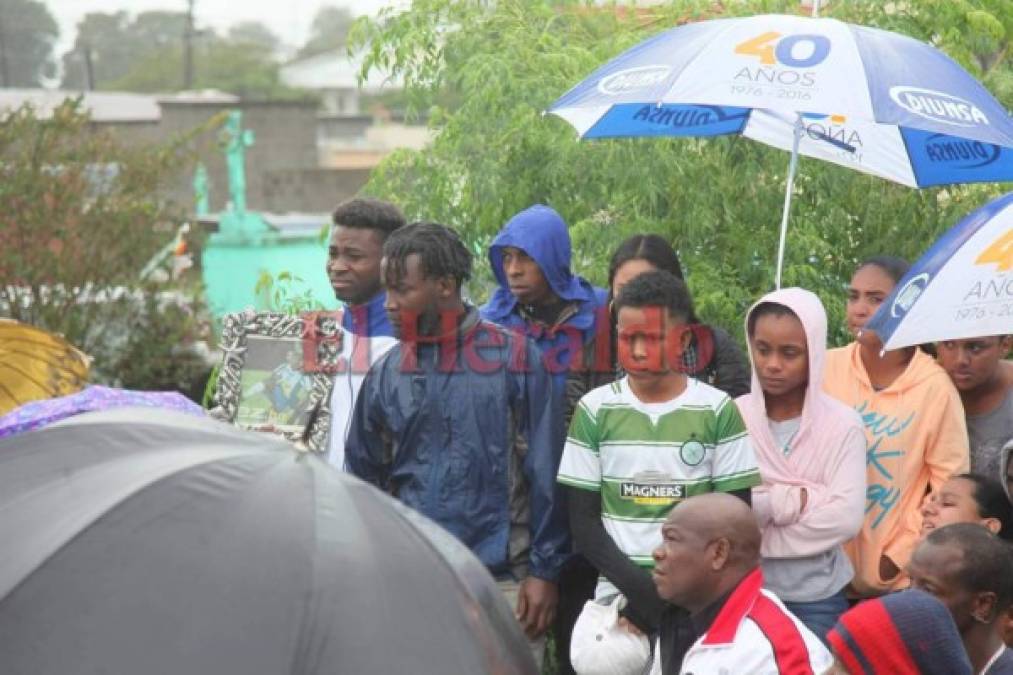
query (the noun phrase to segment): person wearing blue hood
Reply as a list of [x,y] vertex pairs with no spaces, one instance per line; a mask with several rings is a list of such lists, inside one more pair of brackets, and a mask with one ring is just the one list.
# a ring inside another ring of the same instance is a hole
[[[597,331],[610,329],[607,308],[607,293],[571,271],[571,243],[566,223],[556,210],[538,203],[513,216],[496,236],[490,248],[488,257],[499,286],[486,304],[479,309],[482,318],[512,330],[522,332],[534,340],[542,352],[546,369],[553,375],[555,393],[564,409],[567,426],[574,410],[566,394],[567,376],[574,358],[583,360],[593,353]],[[574,555],[563,570],[559,580],[559,602],[554,629],[560,673],[573,673],[569,661],[569,642],[573,627],[585,602],[592,598],[597,580],[597,572],[582,556]],[[601,339],[609,345],[608,333]]]
[[599,319],[606,320],[607,290],[592,286],[589,282],[571,271],[571,244],[567,226],[562,217],[550,207],[538,203],[514,215],[496,236],[490,248],[488,257],[499,286],[485,305],[480,308],[482,318],[510,329],[523,331],[534,340],[542,351],[546,366],[553,375],[559,396],[564,392],[567,372],[575,353],[580,358],[583,349],[595,339],[596,331],[609,326],[599,324]]

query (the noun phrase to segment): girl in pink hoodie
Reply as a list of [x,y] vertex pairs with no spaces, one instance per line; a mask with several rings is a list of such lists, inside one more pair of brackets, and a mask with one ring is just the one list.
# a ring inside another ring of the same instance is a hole
[[813,293],[796,287],[769,293],[752,307],[745,320],[753,369],[751,393],[736,400],[754,444],[763,484],[753,489],[752,504],[762,532],[762,565],[766,584],[805,625],[823,640],[848,606],[843,590],[852,579],[853,569],[842,545],[857,534],[862,524],[865,495],[865,461],[866,443],[861,420],[855,411],[822,392],[827,323],[823,305]]

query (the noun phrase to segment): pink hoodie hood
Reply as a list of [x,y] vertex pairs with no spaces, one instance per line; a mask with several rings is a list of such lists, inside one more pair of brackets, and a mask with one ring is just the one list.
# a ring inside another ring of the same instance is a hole
[[[799,430],[792,440],[791,450],[807,442],[807,437],[827,424],[836,426],[836,417],[842,415],[847,420],[853,420],[860,425],[854,411],[838,401],[823,393],[824,364],[826,353],[827,319],[823,305],[817,296],[808,290],[797,288],[786,288],[766,294],[750,308],[745,321],[747,338],[749,318],[758,305],[766,303],[780,304],[791,310],[801,321],[806,334],[809,363],[809,380]],[[757,375],[751,347],[748,352],[752,370],[751,392],[737,399],[739,407],[749,426],[749,432],[755,446],[770,450],[783,459],[785,454],[775,441],[768,423],[764,395]]]
[[[751,392],[736,400],[753,442],[764,485],[754,489],[753,505],[763,533],[763,555],[767,557],[796,557],[821,553],[852,538],[860,530],[864,512],[866,470],[864,432],[860,418],[854,410],[823,392],[823,377],[826,352],[827,318],[822,303],[814,293],[800,288],[786,288],[767,294],[751,307],[746,318],[747,335],[749,317],[760,303],[775,303],[787,307],[800,319],[806,334],[809,363],[809,379],[798,431],[791,440],[788,453],[776,442],[770,428],[763,391],[753,365]],[[806,489],[806,505],[801,505],[801,487]]]

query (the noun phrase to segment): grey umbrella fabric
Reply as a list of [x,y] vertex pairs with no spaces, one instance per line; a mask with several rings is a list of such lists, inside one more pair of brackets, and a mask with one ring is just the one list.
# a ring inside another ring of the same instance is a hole
[[220,675],[459,673],[530,674],[536,670],[525,640],[486,569],[449,534],[370,486],[338,472],[314,456],[297,453],[288,444],[212,421],[161,410],[128,408],[86,414],[0,442],[0,670],[5,673],[104,675],[178,673]]

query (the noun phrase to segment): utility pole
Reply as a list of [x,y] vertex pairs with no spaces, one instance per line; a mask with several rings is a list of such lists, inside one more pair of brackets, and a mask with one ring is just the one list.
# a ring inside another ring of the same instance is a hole
[[185,22],[184,33],[184,62],[183,85],[184,90],[189,90],[193,89],[194,70],[193,53],[195,32],[194,27],[194,10],[195,0],[187,0],[188,6]]
[[12,86],[10,76],[6,45],[4,35],[5,30],[2,16],[0,16],[0,87],[8,87]]
[[86,42],[83,44],[82,51],[85,80],[85,91],[94,91],[95,87],[95,82],[93,62],[92,51],[90,44]]

